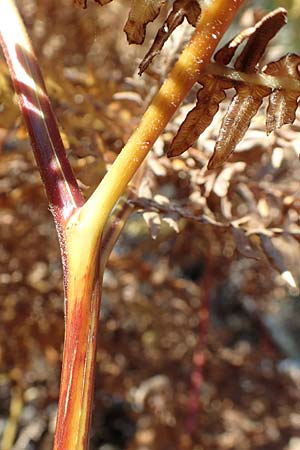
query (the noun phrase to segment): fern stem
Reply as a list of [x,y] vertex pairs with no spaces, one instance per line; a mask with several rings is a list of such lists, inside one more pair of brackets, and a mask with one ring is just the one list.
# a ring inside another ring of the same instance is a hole
[[15,88],[18,95],[20,107],[31,141],[35,156],[45,187],[48,198],[59,232],[64,228],[66,222],[75,209],[83,204],[83,199],[69,163],[63,145],[41,72],[22,20],[13,0],[6,0],[1,2],[0,27],[0,40]]
[[221,65],[217,63],[211,62],[206,67],[205,72],[220,77],[243,83],[250,85],[255,85],[264,87],[268,87],[272,89],[281,89],[287,91],[299,92],[300,96],[300,81],[291,77],[275,76],[270,75],[262,73],[245,73],[232,68]]
[[82,219],[91,225],[91,231],[96,227],[101,230],[117,200],[124,191],[127,185],[151,148],[185,97],[207,65],[219,41],[230,24],[244,0],[215,0],[203,9],[194,34],[190,42],[182,53],[173,69],[145,113],[139,125],[96,190],[81,210]]
[[81,261],[80,270],[72,270],[72,262],[70,262],[71,274],[67,288],[68,307],[66,317],[65,339],[57,421],[53,450],[86,450],[88,447],[92,405],[97,338],[102,281],[102,275],[99,271],[98,263],[99,259],[95,254],[95,258],[87,257],[86,261]]

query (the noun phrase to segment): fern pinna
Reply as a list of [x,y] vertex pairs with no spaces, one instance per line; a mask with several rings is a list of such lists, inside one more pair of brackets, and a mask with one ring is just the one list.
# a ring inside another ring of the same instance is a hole
[[[197,104],[188,114],[178,131],[168,151],[169,156],[179,155],[189,148],[203,131],[209,126],[219,108],[219,104],[226,98],[225,89],[235,88],[235,94],[224,116],[220,129],[214,152],[208,164],[208,168],[213,169],[218,167],[225,162],[243,137],[250,125],[252,119],[262,104],[264,97],[268,97],[268,104],[266,112],[266,130],[268,134],[286,124],[294,123],[297,106],[297,100],[300,94],[300,74],[299,70],[300,56],[293,54],[288,54],[275,61],[261,67],[261,61],[267,45],[286,22],[287,14],[283,8],[279,8],[265,16],[254,26],[244,30],[231,40],[214,55],[215,62],[209,65],[206,72],[199,79],[201,87],[197,95]],[[236,59],[232,67],[228,67],[239,47],[246,40],[248,40],[242,51]]]
[[[262,61],[269,42],[287,22],[287,11],[281,7],[262,17],[255,25],[243,30],[234,37],[214,55],[214,61],[207,65],[205,72],[200,75],[198,81],[202,88],[198,89],[196,106],[190,111],[180,127],[167,152],[170,157],[180,155],[190,147],[211,123],[219,108],[220,103],[226,99],[226,90],[235,89],[235,95],[229,105],[223,119],[213,154],[208,163],[208,169],[216,169],[225,162],[242,139],[250,125],[252,119],[262,104],[264,97],[269,98],[266,113],[266,132],[269,134],[284,125],[293,123],[298,105],[297,100],[300,95],[300,74],[299,70],[300,56],[288,53],[278,60],[265,65]],[[142,75],[160,53],[164,45],[175,30],[186,19],[189,24],[195,27],[206,1],[202,0],[175,0],[167,18],[157,32],[152,44],[139,66],[139,74]],[[144,44],[147,24],[156,19],[162,7],[166,2],[162,0],[142,0],[133,2],[124,29],[130,44]],[[77,4],[87,7],[87,0],[76,0]],[[103,5],[113,0],[94,0]],[[244,46],[235,59],[235,54]]]

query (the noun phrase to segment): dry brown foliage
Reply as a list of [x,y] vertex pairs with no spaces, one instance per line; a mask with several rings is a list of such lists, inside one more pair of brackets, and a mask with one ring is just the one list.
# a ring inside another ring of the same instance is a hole
[[198,81],[202,86],[197,95],[197,105],[187,116],[174,139],[168,152],[169,156],[179,155],[192,145],[196,139],[211,123],[219,108],[219,104],[226,98],[225,89],[234,88],[236,92],[223,118],[213,155],[209,161],[208,168],[216,168],[223,164],[232,153],[245,134],[253,118],[262,104],[264,97],[269,97],[266,122],[266,129],[268,134],[286,124],[294,122],[296,110],[298,106],[297,99],[300,94],[299,90],[290,90],[288,86],[289,78],[293,80],[300,80],[300,74],[298,69],[300,58],[296,55],[286,55],[278,61],[268,64],[262,68],[260,62],[264,54],[269,41],[273,38],[286,22],[286,12],[283,8],[279,8],[261,19],[256,25],[241,32],[217,52],[214,59],[220,65],[228,65],[234,56],[240,45],[246,40],[248,41],[234,63],[233,68],[244,74],[255,74],[261,71],[265,74],[272,75],[275,80],[280,77],[285,78],[286,88],[278,82],[278,86],[271,87],[264,83],[256,84],[253,79],[236,81],[229,80],[224,76],[217,76],[209,73],[202,76]]
[[[109,263],[105,278],[99,342],[94,424],[91,446],[92,450],[109,448],[164,450],[169,447],[192,450],[198,447],[206,449],[275,450],[291,449],[299,436],[299,379],[281,371],[278,363],[290,353],[276,339],[297,321],[297,314],[292,312],[284,332],[281,327],[273,339],[266,318],[282,316],[282,299],[297,294],[300,224],[298,141],[300,128],[299,117],[294,118],[298,90],[273,89],[268,95],[267,130],[272,136],[266,137],[263,113],[259,110],[237,150],[222,166],[208,172],[207,161],[211,156],[226,109],[225,91],[233,85],[243,102],[247,86],[215,73],[207,73],[202,77],[203,88],[197,92],[197,111],[189,113],[191,127],[188,132],[183,118],[191,107],[189,98],[157,143],[148,161],[143,183],[130,201],[136,209]],[[0,92],[4,115],[0,110],[0,235],[0,318],[0,435],[9,423],[15,424],[16,430],[11,448],[15,450],[35,449],[50,450],[57,402],[63,332],[63,298],[59,252],[39,176],[35,168],[28,142],[14,104],[9,102],[12,92],[5,68],[1,65]],[[147,69],[142,79],[133,75],[132,62],[125,58],[127,47],[119,36],[111,35],[111,27],[122,29],[127,13],[120,3],[120,14],[116,16],[113,2],[95,16],[95,9],[72,8],[72,1],[36,2],[20,0],[20,6],[39,57],[72,164],[86,196],[91,193],[130,135],[145,107],[144,99],[156,89],[156,82]],[[251,61],[253,74],[296,79],[298,58],[291,54],[261,68],[260,56],[267,41],[263,41],[256,57]],[[228,48],[235,52],[243,39],[246,46],[236,61],[248,58],[249,40],[256,47],[257,32],[276,18],[276,30],[285,20],[285,14],[281,9],[231,40]],[[195,148],[190,140],[186,153],[169,158],[165,156],[181,122],[182,143],[199,132],[197,117],[215,120],[203,132]],[[234,56],[223,53],[222,71]],[[19,401],[19,416],[10,414]],[[248,69],[233,66],[234,73]],[[251,85],[260,101],[261,93]],[[299,340],[295,324],[294,338]]]

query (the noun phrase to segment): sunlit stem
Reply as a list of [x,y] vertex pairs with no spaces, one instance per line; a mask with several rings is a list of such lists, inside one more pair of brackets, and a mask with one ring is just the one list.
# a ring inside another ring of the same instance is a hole
[[[88,448],[98,320],[101,283],[104,264],[99,261],[99,250],[104,227],[113,208],[156,140],[208,63],[220,39],[230,24],[243,0],[207,0],[193,37],[143,117],[140,124],[94,193],[85,205],[65,155],[57,127],[39,68],[26,33],[12,0],[3,0],[1,4],[0,25],[1,40],[16,89],[19,95],[22,112],[31,137],[36,157],[45,185],[50,203],[56,212],[56,221],[59,222],[58,231],[64,242],[63,248],[66,303],[66,319],[65,342],[60,397],[54,450],[84,450]],[[103,261],[106,261],[110,249],[122,227],[116,227],[109,238]],[[123,220],[130,209],[125,209]]]
[[173,69],[145,113],[139,125],[96,190],[82,209],[82,219],[92,228],[96,227],[101,230],[117,200],[124,191],[128,183],[163,130],[181,103],[208,63],[219,41],[230,24],[244,0],[214,0],[203,10],[193,36],[190,42],[182,53]]
[[[135,207],[127,203],[133,194],[129,191],[118,206],[105,231],[101,245],[101,252],[99,256],[100,239],[96,247],[91,245],[91,241],[80,223],[74,223],[67,228],[68,282],[66,290],[66,320],[63,362],[58,413],[54,445],[53,450],[63,450],[67,449],[84,450],[88,448],[92,403],[95,365],[97,333],[99,318],[99,312],[103,274],[109,256],[127,220]],[[84,246],[85,252],[81,252]]]
[[300,81],[296,79],[290,77],[278,76],[273,76],[268,74],[262,73],[246,73],[238,71],[235,69],[221,65],[217,63],[212,62],[206,66],[205,72],[217,76],[246,84],[259,86],[268,87],[272,89],[280,89],[288,91],[299,92],[300,96]]
[[40,68],[36,58],[22,20],[13,0],[2,0],[0,10],[0,40],[15,88],[18,95],[20,107],[31,141],[35,156],[45,187],[50,206],[55,218],[59,233],[62,231],[66,222],[75,210],[83,204],[83,199],[69,163],[67,159],[66,154],[54,115],[52,110]]
[[[100,270],[98,249],[91,246],[80,225],[76,225],[71,233],[67,233],[67,251],[68,259],[66,295],[66,317],[64,351],[57,422],[55,435],[54,450],[84,450],[88,448],[91,415],[96,351],[96,346],[102,279],[102,274]],[[78,248],[82,249],[84,245],[86,249],[85,254],[78,252]]]

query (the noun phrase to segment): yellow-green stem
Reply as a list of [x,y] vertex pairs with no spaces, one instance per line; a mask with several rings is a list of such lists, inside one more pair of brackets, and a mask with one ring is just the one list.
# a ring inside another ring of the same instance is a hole
[[174,68],[144,115],[139,126],[133,134],[107,174],[90,199],[71,217],[65,230],[66,250],[66,295],[67,301],[65,342],[61,389],[54,450],[86,450],[88,446],[88,439],[96,346],[96,337],[99,308],[99,296],[103,265],[98,263],[100,241],[106,221],[112,209],[139,167],[155,141],[161,133],[168,122],[209,61],[218,42],[229,25],[243,0],[212,0],[203,11],[191,42],[183,52]]
[[82,209],[81,217],[92,235],[95,229],[102,230],[105,223],[112,209],[123,192],[136,171],[182,101],[198,78],[200,74],[208,63],[220,39],[230,24],[244,0],[212,0],[202,11],[201,16],[193,36],[190,42],[182,53],[173,69],[145,113],[139,125],[98,187]]
[[216,76],[251,85],[261,86],[268,87],[272,89],[280,89],[288,91],[299,92],[300,96],[300,81],[296,79],[290,77],[278,76],[273,76],[268,74],[262,73],[247,73],[239,71],[233,68],[224,66],[217,63],[212,62],[206,66],[205,72]]
[[99,273],[99,259],[97,254],[88,254],[86,259],[78,261],[72,250],[68,260],[68,281],[66,289],[66,299],[67,303],[64,350],[59,403],[55,439],[53,450],[84,450],[88,449],[90,423],[92,408],[92,399],[96,352],[96,346],[102,278],[102,273]]

